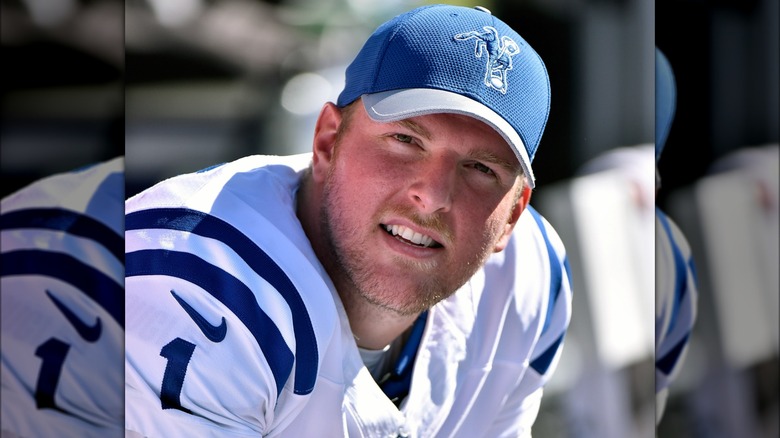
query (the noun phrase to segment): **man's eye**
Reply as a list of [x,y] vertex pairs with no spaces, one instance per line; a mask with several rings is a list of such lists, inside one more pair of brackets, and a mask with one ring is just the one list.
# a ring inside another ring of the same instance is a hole
[[410,136],[405,134],[394,134],[393,137],[398,141],[404,143],[412,143],[414,138]]
[[477,162],[473,164],[474,168],[479,171],[486,174],[492,174],[494,173],[491,168],[481,163]]

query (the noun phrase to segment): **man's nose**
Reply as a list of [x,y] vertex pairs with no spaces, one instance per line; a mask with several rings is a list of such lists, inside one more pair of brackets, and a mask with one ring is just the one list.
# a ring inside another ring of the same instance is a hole
[[408,190],[409,196],[414,205],[418,207],[421,214],[428,214],[448,212],[452,206],[456,180],[456,167],[447,159],[430,159],[422,163],[418,163],[419,169],[414,175]]

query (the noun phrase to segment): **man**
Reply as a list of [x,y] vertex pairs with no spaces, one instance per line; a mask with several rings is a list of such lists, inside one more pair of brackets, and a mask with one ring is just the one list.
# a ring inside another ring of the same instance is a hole
[[43,178],[3,198],[0,204],[1,258],[0,270],[2,325],[0,336],[2,348],[2,394],[0,408],[2,437],[119,437],[123,435],[124,413],[123,387],[124,305],[123,285],[124,277],[122,228],[124,197],[123,157],[118,157],[88,167]]
[[[348,68],[345,87],[336,103],[325,103],[315,127],[312,153],[288,157],[252,156],[196,173],[171,178],[129,199],[126,204],[126,316],[126,425],[128,433],[149,436],[471,436],[530,436],[544,387],[556,366],[571,313],[570,283],[564,247],[550,224],[528,205],[534,183],[531,164],[549,113],[549,80],[542,60],[518,34],[486,10],[438,5],[418,8],[394,18],[377,29]],[[486,31],[501,36],[489,52],[477,33]]]
[[[679,227],[662,209],[656,207],[655,246],[656,321],[655,325],[656,424],[660,423],[666,407],[670,385],[679,374],[687,352],[697,312],[698,288],[694,261],[688,240]],[[656,179],[656,192],[660,189],[661,181],[657,166],[673,121],[676,108],[676,85],[673,71],[667,57],[656,47],[655,69],[656,75],[656,132],[655,137]]]

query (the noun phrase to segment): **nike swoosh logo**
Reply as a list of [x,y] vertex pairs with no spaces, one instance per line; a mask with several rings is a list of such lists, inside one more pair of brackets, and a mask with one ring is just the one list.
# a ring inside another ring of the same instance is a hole
[[216,343],[220,342],[225,338],[227,329],[226,321],[224,317],[222,317],[220,325],[215,326],[210,323],[197,311],[181,298],[171,289],[171,293],[176,300],[193,320],[207,338],[211,341]]
[[92,325],[90,325],[81,320],[70,308],[66,306],[48,290],[46,290],[46,294],[54,303],[56,307],[60,310],[82,338],[91,343],[96,341],[100,336],[102,329],[101,321],[99,317],[96,317],[96,322]]

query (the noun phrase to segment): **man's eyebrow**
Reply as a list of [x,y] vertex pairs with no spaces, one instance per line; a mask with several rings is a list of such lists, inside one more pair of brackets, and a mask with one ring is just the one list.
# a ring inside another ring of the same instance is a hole
[[418,135],[426,139],[427,140],[431,140],[431,135],[429,131],[419,124],[411,120],[407,119],[403,119],[396,122],[394,122],[412,131]]
[[469,155],[477,160],[494,164],[499,166],[511,173],[518,176],[522,176],[522,169],[517,161],[508,161],[486,150],[472,150]]

